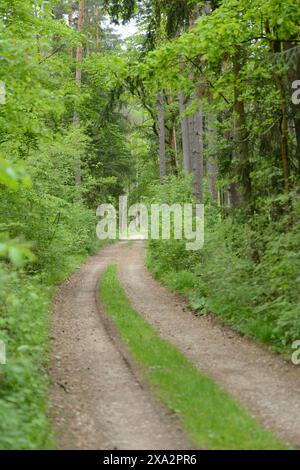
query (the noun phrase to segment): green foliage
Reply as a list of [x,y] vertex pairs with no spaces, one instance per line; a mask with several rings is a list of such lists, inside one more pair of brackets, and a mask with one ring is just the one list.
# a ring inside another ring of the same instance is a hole
[[23,275],[1,268],[0,273],[1,286],[0,295],[0,339],[5,342],[7,353],[7,364],[0,366],[0,448],[8,450],[15,449],[45,449],[53,445],[53,439],[46,416],[47,408],[47,392],[48,380],[44,371],[49,345],[47,336],[48,322],[49,292],[37,279],[29,279]]
[[[153,241],[149,243],[148,263],[155,275],[173,289],[190,297],[190,306],[199,312],[213,312],[244,334],[250,335],[279,351],[287,352],[291,342],[300,337],[299,310],[299,176],[300,160],[296,129],[300,117],[291,102],[291,83],[299,66],[299,7],[293,0],[242,1],[230,0],[210,1],[211,11],[203,12],[204,1],[104,1],[115,19],[127,21],[135,16],[142,32],[121,47],[113,32],[100,31],[98,2],[90,1],[85,5],[89,21],[85,21],[83,34],[77,34],[75,24],[70,27],[65,21],[71,5],[75,18],[76,2],[60,1],[2,0],[0,6],[0,80],[5,84],[6,99],[0,108],[0,334],[8,342],[10,361],[0,372],[0,448],[45,448],[52,444],[46,417],[47,381],[44,370],[48,347],[47,335],[49,288],[65,278],[95,247],[95,209],[102,202],[116,202],[121,194],[129,192],[131,201],[167,203],[193,202],[192,176],[181,176],[182,153],[180,149],[181,133],[177,97],[180,91],[187,102],[186,117],[197,110],[195,91],[201,95],[205,117],[214,116],[214,128],[205,132],[204,153],[206,171],[209,157],[216,163],[221,207],[206,194],[206,244],[201,252],[186,252],[184,241]],[[164,186],[159,185],[159,169],[156,104],[158,91],[164,91],[168,179]],[[246,173],[251,184],[246,199],[234,201],[234,190],[240,195]],[[75,49],[81,45],[86,56],[80,65],[76,60]],[[283,168],[285,140],[289,172],[284,177]],[[82,71],[80,83],[75,78],[75,69]],[[288,124],[285,136],[283,130],[284,117]],[[248,149],[242,154],[240,146],[245,145]],[[101,38],[96,45],[97,29]],[[236,124],[243,114],[243,124]],[[78,169],[82,180],[78,185]]]
[[[206,211],[205,246],[199,252],[187,252],[183,241],[149,241],[147,263],[151,271],[169,287],[189,297],[191,307],[199,313],[214,313],[238,331],[250,336],[280,352],[290,355],[292,342],[300,337],[299,308],[300,303],[299,290],[299,274],[300,270],[299,257],[300,244],[299,231],[299,215],[300,199],[294,195],[293,205],[287,215],[279,218],[277,222],[271,222],[269,211],[272,203],[245,223],[237,216],[224,218],[208,207]],[[183,184],[174,180],[164,186],[163,191],[172,195],[176,187]],[[161,188],[157,188],[157,202],[161,197]]]
[[13,190],[17,190],[20,186],[27,187],[31,187],[31,181],[30,179],[22,167],[17,167],[12,165],[4,159],[0,157],[0,184],[1,184]]
[[61,282],[81,264],[86,256],[85,250],[91,248],[84,246],[81,239],[80,252],[76,253],[68,243],[75,241],[75,236],[68,238],[60,249],[66,248],[66,252],[60,251],[61,261],[55,266],[52,259],[47,260],[47,271],[33,277],[22,271],[17,272],[11,268],[0,265],[0,340],[4,341],[6,348],[7,363],[0,366],[0,450],[36,450],[51,449],[55,447],[55,437],[48,419],[49,408],[48,397],[49,380],[47,372],[50,348],[49,333],[50,312],[54,290],[52,286],[56,283]]
[[[190,271],[181,270],[179,271],[170,272],[164,273],[162,271],[163,279],[164,283],[172,290],[180,293],[185,295],[189,295],[193,290],[196,286],[197,280],[196,276]],[[153,268],[153,273],[157,276],[160,272],[154,269]],[[196,311],[199,307],[193,306]],[[168,264],[174,266],[173,262]],[[177,257],[179,255],[174,251]],[[159,269],[162,269],[161,265]]]

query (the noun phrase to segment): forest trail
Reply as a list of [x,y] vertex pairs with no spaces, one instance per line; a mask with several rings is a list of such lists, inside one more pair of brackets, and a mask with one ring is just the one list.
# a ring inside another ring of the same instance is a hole
[[137,375],[106,328],[106,323],[97,303],[97,287],[100,276],[107,266],[117,263],[121,282],[132,304],[156,330],[161,336],[179,349],[200,370],[206,373],[231,394],[269,429],[298,448],[300,447],[300,404],[299,400],[300,376],[298,369],[283,359],[235,333],[209,316],[196,317],[184,308],[184,301],[165,289],[151,277],[144,265],[145,250],[141,241],[130,245],[126,242],[109,246],[94,256],[66,283],[62,286],[55,300],[52,333],[54,343],[51,373],[53,382],[52,393],[52,413],[59,438],[59,448],[64,449],[182,449],[190,447],[178,424],[150,394],[149,390],[140,383]]
[[112,263],[118,263],[127,252],[119,244],[107,247],[94,256],[60,288],[54,303],[54,313],[52,326],[53,354],[51,369],[52,386],[51,391],[51,413],[58,436],[58,449],[63,450],[124,449],[128,450],[145,449],[185,449],[190,448],[175,418],[169,415],[159,403],[152,398],[148,390],[139,380],[105,326],[105,320],[97,300],[99,279],[103,271]]

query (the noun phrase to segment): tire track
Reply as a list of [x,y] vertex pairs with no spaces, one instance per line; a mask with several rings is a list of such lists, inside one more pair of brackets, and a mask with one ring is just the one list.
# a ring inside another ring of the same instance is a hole
[[98,310],[97,295],[99,277],[108,265],[119,262],[127,253],[122,244],[117,244],[106,248],[92,258],[67,282],[61,287],[55,299],[52,323],[53,352],[50,372],[53,384],[51,391],[51,414],[58,437],[59,449],[186,449],[190,447],[176,420],[152,397],[147,387],[143,387],[130,368],[116,343],[111,337]]

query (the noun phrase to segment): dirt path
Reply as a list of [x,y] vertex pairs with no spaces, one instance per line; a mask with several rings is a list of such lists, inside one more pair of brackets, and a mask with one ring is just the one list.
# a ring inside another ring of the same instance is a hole
[[52,373],[53,384],[52,393],[52,412],[59,437],[60,449],[183,449],[189,446],[176,421],[151,397],[147,388],[140,384],[136,376],[127,363],[115,342],[111,340],[96,301],[98,280],[105,268],[112,264],[118,264],[122,283],[133,305],[160,334],[179,349],[201,370],[206,372],[233,395],[270,429],[300,448],[300,369],[290,364],[206,317],[195,318],[190,312],[183,311],[183,303],[152,279],[144,266],[144,248],[139,242],[130,247],[125,243],[110,246],[89,260],[60,290],[55,303],[52,334],[54,339]]

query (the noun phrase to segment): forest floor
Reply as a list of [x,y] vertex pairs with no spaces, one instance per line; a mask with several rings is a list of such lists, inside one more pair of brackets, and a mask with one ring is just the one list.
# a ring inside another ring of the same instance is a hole
[[149,389],[140,378],[139,372],[118,340],[104,314],[101,304],[98,300],[98,286],[101,275],[109,265],[117,265],[121,283],[132,305],[158,333],[164,339],[176,347],[201,371],[209,376],[231,395],[268,429],[295,447],[300,448],[300,404],[299,400],[300,378],[298,369],[290,363],[223,325],[212,316],[196,316],[185,308],[185,300],[169,292],[151,277],[144,265],[145,250],[142,242],[131,243],[121,242],[107,247],[94,256],[61,287],[55,299],[52,327],[53,352],[50,372],[52,380],[51,401],[51,413],[58,436],[58,447],[62,449],[184,449],[192,447],[175,416],[169,413],[152,395]]

